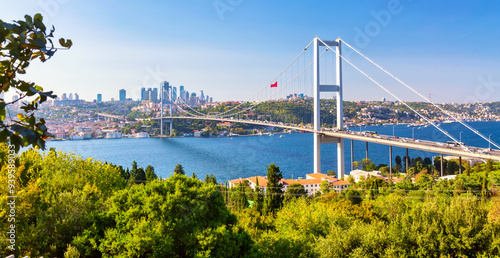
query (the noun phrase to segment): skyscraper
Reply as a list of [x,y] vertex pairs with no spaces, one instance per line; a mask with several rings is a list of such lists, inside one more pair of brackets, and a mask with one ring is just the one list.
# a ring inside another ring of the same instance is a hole
[[182,86],[179,86],[179,97],[183,100],[187,99],[186,98],[185,93],[184,86],[180,85]]
[[73,95],[75,96],[75,100],[78,101],[79,99],[79,95],[80,94],[76,93]]
[[169,92],[171,85],[170,87],[169,82],[165,81],[160,84],[161,92],[160,94],[164,94],[160,96],[162,96],[163,101],[169,101]]
[[191,106],[193,106],[197,105],[197,98],[196,93],[191,93],[191,96],[189,101]]
[[177,99],[177,89],[176,87],[172,87],[172,100],[174,103]]
[[[102,94],[97,94],[97,103],[103,102],[102,101]],[[64,95],[63,96],[64,98]]]
[[200,99],[201,100],[203,100],[204,102],[205,97],[203,91],[204,90],[201,90]]
[[151,92],[150,102],[151,101],[156,102],[158,101],[158,88],[154,88]]
[[146,96],[146,90],[143,86],[141,89],[141,100],[147,100],[148,98]]
[[71,93],[69,93],[69,97],[68,98],[70,101],[73,100],[73,94]]
[[66,93],[63,93],[62,98],[62,100],[67,100],[67,96]]
[[126,90],[124,89],[120,89],[119,92],[119,100],[122,101],[126,101]]

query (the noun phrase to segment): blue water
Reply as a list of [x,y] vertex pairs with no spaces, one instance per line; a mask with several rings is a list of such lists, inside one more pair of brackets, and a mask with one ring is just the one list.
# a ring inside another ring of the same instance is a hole
[[[225,138],[176,138],[104,139],[80,141],[52,141],[47,143],[47,147],[54,147],[60,150],[77,153],[85,158],[91,157],[100,160],[109,162],[129,168],[134,159],[141,166],[153,165],[157,174],[164,178],[172,174],[176,164],[182,164],[187,175],[194,173],[203,180],[207,174],[213,173],[219,182],[234,179],[266,174],[266,167],[273,162],[280,167],[285,178],[299,177],[312,172],[313,168],[313,133],[293,133],[289,134],[266,136],[257,136]],[[412,130],[416,139],[444,142],[450,140],[436,129],[432,127],[408,127],[404,125],[395,125],[394,132],[396,136],[412,138]],[[469,130],[458,123],[440,124],[445,129],[458,139],[462,130],[462,141],[468,145],[488,148],[487,142]],[[500,142],[500,122],[471,122],[470,125],[488,137],[491,133],[491,139],[496,142]],[[336,170],[336,144],[322,144],[322,171]],[[369,158],[377,164],[381,163],[389,164],[388,146],[369,143]],[[366,157],[365,142],[354,141],[354,160],[358,161]],[[360,129],[379,132],[379,134],[392,135],[394,126],[368,126]],[[409,150],[409,157],[432,157],[439,154],[413,150]],[[350,171],[350,140],[345,141],[346,172]],[[393,155],[405,156],[405,149],[393,147]],[[360,131],[359,126],[350,130]]]

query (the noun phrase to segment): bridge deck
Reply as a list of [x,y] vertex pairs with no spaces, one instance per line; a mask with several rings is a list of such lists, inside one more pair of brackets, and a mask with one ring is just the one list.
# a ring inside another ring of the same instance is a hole
[[[326,130],[325,129],[316,132],[331,137],[341,138],[374,143],[392,146],[419,150],[436,153],[465,157],[470,157],[485,160],[491,159],[493,160],[500,161],[500,150],[493,149],[489,150],[482,148],[468,146],[466,147],[449,145],[445,143],[422,140],[399,137],[393,137],[382,135],[371,136],[356,132],[343,130],[341,131]],[[167,116],[162,119],[193,119],[219,121],[238,123],[243,123],[283,128],[314,133],[315,131],[311,128],[295,125],[279,123],[245,120],[208,117],[196,117],[174,116]],[[153,118],[153,120],[158,120],[162,118]]]

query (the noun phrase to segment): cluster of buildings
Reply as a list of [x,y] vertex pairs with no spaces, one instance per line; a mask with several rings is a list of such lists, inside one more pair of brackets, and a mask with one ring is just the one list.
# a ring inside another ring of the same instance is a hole
[[204,94],[203,90],[201,90],[201,93],[198,97],[197,94],[193,92],[191,93],[185,89],[185,87],[181,85],[178,89],[174,86],[170,85],[170,82],[165,81],[160,84],[160,91],[156,88],[141,88],[141,101],[160,102],[162,98],[164,102],[169,102],[171,101],[178,104],[188,104],[192,106],[201,105],[213,102],[213,98],[209,96]]
[[[281,179],[280,182],[281,183],[283,192],[286,192],[287,188],[291,185],[296,184],[301,184],[304,188],[308,195],[313,195],[322,190],[320,186],[323,181],[328,181],[331,185],[332,189],[338,192],[342,191],[348,188],[351,184],[345,181],[338,179],[334,176],[330,176],[320,173],[313,173],[311,174],[307,174],[305,179],[299,177],[298,179]],[[257,179],[258,181],[258,186],[265,194],[266,190],[268,181],[266,176],[258,176],[242,179],[229,180],[228,184],[230,188],[234,187],[243,182],[247,181],[250,187],[255,190],[255,187],[257,187]]]

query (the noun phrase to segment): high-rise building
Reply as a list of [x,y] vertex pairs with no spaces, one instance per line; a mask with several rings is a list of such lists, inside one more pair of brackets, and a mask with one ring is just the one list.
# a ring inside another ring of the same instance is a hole
[[177,99],[177,89],[176,87],[172,87],[172,100],[174,103]]
[[190,97],[189,91],[185,91],[185,96],[184,101],[187,103],[189,103]]
[[184,86],[180,85],[182,86],[179,86],[179,97],[183,100],[187,99],[186,98],[185,93]]
[[143,86],[141,89],[141,100],[147,100],[146,95],[146,90]]
[[196,93],[191,93],[191,96],[189,102],[191,106],[193,106],[197,105],[197,98]]
[[210,101],[208,102],[213,103],[213,99],[214,98],[210,97]]
[[151,92],[150,102],[151,101],[156,102],[158,101],[158,88],[154,88]]
[[66,93],[63,93],[62,98],[63,102],[65,100],[68,100],[67,97]]
[[206,99],[206,103],[209,103],[210,98],[209,97],[207,94]]
[[74,94],[70,93],[68,98],[70,101],[73,100],[73,95]]
[[79,95],[80,94],[76,93],[73,95],[75,96],[75,100],[78,101],[79,99]]
[[[98,103],[102,102],[102,94],[97,94],[97,103]],[[64,94],[63,97],[64,99]]]
[[122,101],[126,101],[126,90],[124,89],[120,89],[119,92],[119,100]]
[[161,96],[163,97],[163,101],[169,101],[170,97],[169,96],[169,91],[171,87],[169,83],[170,82],[165,81],[160,84],[161,92],[160,94],[162,94]]
[[204,90],[201,90],[200,99],[200,100],[204,101],[205,97],[203,91]]

